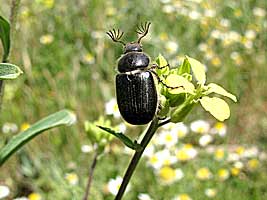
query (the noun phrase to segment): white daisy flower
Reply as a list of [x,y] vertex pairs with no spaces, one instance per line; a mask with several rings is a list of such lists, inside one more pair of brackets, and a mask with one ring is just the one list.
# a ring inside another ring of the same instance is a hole
[[254,7],[256,8],[253,8],[253,14],[258,17],[264,17],[266,15],[266,11],[262,8],[258,7]]
[[67,173],[65,176],[65,178],[70,185],[77,185],[79,180],[78,175],[75,173]]
[[176,132],[172,131],[164,131],[164,130],[160,132],[157,138],[158,139],[157,143],[160,145],[164,145],[168,148],[169,148],[177,144],[178,140],[178,134]]
[[[109,192],[115,196],[118,192],[120,187],[123,180],[123,178],[119,176],[118,176],[114,179],[110,179],[107,185],[107,188]],[[129,184],[125,192],[128,192],[129,190],[130,186]]]
[[160,168],[157,173],[159,177],[164,184],[170,184],[174,182],[183,178],[184,176],[184,174],[182,170],[180,169],[173,169],[173,168],[169,166],[165,166],[161,168]]
[[214,188],[207,188],[205,191],[205,195],[210,198],[212,198],[216,196],[217,192],[218,191]]
[[165,43],[165,47],[166,51],[170,54],[172,54],[176,53],[179,47],[179,45],[174,41],[169,41]]
[[7,122],[3,124],[2,128],[2,132],[6,134],[11,133],[16,133],[18,131],[18,127],[15,123],[11,123]]
[[204,147],[211,143],[213,139],[211,135],[205,134],[207,135],[204,135],[199,138],[199,142],[200,146]]
[[82,145],[81,147],[81,151],[84,153],[89,153],[93,151],[93,147],[90,145]]
[[182,123],[178,123],[174,125],[176,126],[170,131],[172,132],[176,134],[177,134],[178,138],[184,138],[188,133],[188,128],[185,124],[181,122]]
[[214,126],[210,131],[212,134],[217,134],[222,137],[224,137],[226,135],[227,129],[226,125],[225,124],[221,122],[217,122]]
[[0,199],[4,199],[5,197],[9,196],[10,192],[10,191],[9,187],[8,187],[4,185],[0,185]]
[[140,193],[138,196],[138,200],[152,200],[152,199],[149,195],[144,193]]
[[112,115],[116,118],[120,118],[121,115],[120,114],[116,99],[114,98],[113,98],[105,104],[105,113],[108,115]]
[[208,133],[208,132],[210,129],[210,125],[207,121],[201,120],[197,120],[193,122],[192,122],[190,126],[191,130],[194,132],[203,134]]

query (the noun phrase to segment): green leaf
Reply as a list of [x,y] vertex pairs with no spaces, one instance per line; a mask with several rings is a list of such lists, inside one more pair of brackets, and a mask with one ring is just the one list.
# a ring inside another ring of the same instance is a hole
[[195,77],[199,84],[204,85],[204,84],[206,81],[205,66],[197,60],[188,56],[185,57],[188,59],[188,60],[191,66],[191,68],[193,72],[194,77]]
[[235,96],[232,94],[228,92],[222,87],[214,83],[211,83],[207,85],[208,89],[208,91],[209,95],[211,93],[216,93],[227,97],[231,99],[235,102],[237,102],[237,100],[236,96]]
[[156,68],[156,71],[158,75],[168,75],[169,73],[169,69],[170,71],[168,64],[168,63],[164,57],[160,54],[159,55],[156,59],[156,62],[159,67],[163,69]]
[[2,61],[6,61],[8,57],[10,49],[10,25],[8,21],[1,16],[0,17],[0,38],[2,42],[4,52]]
[[181,75],[185,73],[190,74],[190,64],[188,60],[188,58],[185,58],[183,62],[183,63],[179,68],[178,74]]
[[8,63],[0,63],[0,79],[4,80],[7,79],[14,79],[18,77],[19,75],[23,73],[23,72],[18,66]]
[[97,126],[101,129],[113,135],[119,139],[121,141],[128,147],[132,149],[137,151],[141,149],[141,148],[140,144],[135,143],[137,142],[131,142],[133,141],[122,133],[121,132],[117,132],[109,128],[101,126]]
[[[174,94],[187,93],[194,94],[195,87],[194,86],[194,85],[185,78],[181,76],[173,74],[170,74],[166,79],[166,84],[171,87],[179,87],[180,88],[174,89],[169,89],[169,93]],[[178,86],[183,86],[181,87]]]
[[8,142],[8,144],[3,147],[0,151],[0,166],[3,165],[6,160],[14,153],[18,150],[25,144],[38,135],[44,131],[60,125],[69,125],[73,124],[76,120],[76,117],[74,113],[70,111],[66,110],[62,110],[58,112],[57,112],[46,117],[37,122],[31,126],[31,127],[15,136]]
[[207,111],[217,119],[220,121],[224,121],[224,120],[229,118],[230,116],[230,109],[227,103],[222,99],[216,97],[212,97],[212,98],[205,96],[207,97],[202,97],[200,100],[200,102],[203,108]]

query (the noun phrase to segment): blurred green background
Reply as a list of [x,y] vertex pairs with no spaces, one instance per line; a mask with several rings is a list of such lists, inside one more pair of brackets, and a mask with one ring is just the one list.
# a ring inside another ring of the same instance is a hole
[[[108,29],[117,28],[125,32],[123,41],[134,41],[137,37],[135,31],[137,24],[149,20],[152,24],[149,34],[143,41],[144,51],[154,60],[160,53],[166,57],[172,66],[178,66],[185,54],[197,59],[206,65],[208,81],[218,83],[238,97],[238,104],[230,102],[231,116],[225,123],[228,127],[228,133],[224,143],[233,145],[237,144],[256,145],[264,151],[266,150],[267,134],[267,82],[266,78],[267,70],[267,1],[263,0],[216,0],[212,1],[204,0],[151,0],[143,1],[107,0],[22,0],[19,10],[16,31],[12,41],[12,53],[9,60],[22,68],[24,74],[14,81],[6,81],[4,99],[1,112],[1,126],[8,122],[16,124],[19,128],[24,124],[32,124],[40,118],[63,108],[74,110],[78,118],[76,125],[69,128],[60,128],[49,132],[33,140],[0,170],[0,182],[9,185],[14,196],[26,196],[32,192],[40,192],[44,199],[81,199],[85,186],[88,167],[91,161],[91,154],[81,154],[81,145],[91,143],[86,137],[83,124],[85,120],[92,121],[105,114],[105,103],[115,96],[114,79],[116,73],[116,62],[122,52],[122,47],[111,42],[105,34]],[[102,197],[103,184],[117,174],[122,175],[130,156],[109,154],[100,161],[97,168],[95,181],[93,187],[94,199],[113,199],[109,196]],[[237,199],[244,199],[241,191],[250,189],[246,195],[251,195],[246,199],[266,199],[266,190],[263,186],[267,178],[260,173],[251,180],[243,179],[226,184],[222,191],[229,191],[236,195]],[[204,119],[212,123],[216,122],[201,108],[196,108],[187,119],[187,123],[197,119]],[[79,186],[72,187],[65,182],[64,173],[75,171],[79,176]],[[9,19],[11,1],[1,0],[0,14]],[[155,185],[153,199],[171,199],[170,197],[156,196],[162,189]],[[4,145],[5,141],[13,135],[0,132],[0,145]],[[220,194],[219,199],[233,199],[229,196]],[[128,199],[136,199],[137,192],[135,190]],[[205,199],[196,193],[194,199]],[[140,168],[136,175],[142,176]],[[148,174],[152,173],[142,165]],[[238,185],[236,191],[230,188]],[[100,170],[105,170],[105,177]],[[148,177],[145,183],[149,183]]]

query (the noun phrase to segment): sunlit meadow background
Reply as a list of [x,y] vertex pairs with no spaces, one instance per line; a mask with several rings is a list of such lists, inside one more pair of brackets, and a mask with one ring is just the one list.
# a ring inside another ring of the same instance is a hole
[[[17,31],[12,42],[12,54],[10,61],[20,66],[25,73],[15,81],[6,81],[4,101],[1,112],[0,146],[4,145],[5,141],[42,117],[64,108],[72,109],[77,115],[77,122],[73,127],[55,129],[36,138],[27,145],[0,169],[0,195],[8,186],[9,194],[7,198],[26,197],[31,200],[58,199],[81,199],[84,193],[89,165],[92,160],[92,146],[84,131],[84,122],[97,120],[101,116],[111,120],[113,125],[120,125],[133,138],[137,138],[143,127],[132,127],[121,125],[122,120],[116,117],[113,100],[115,92],[114,77],[116,73],[116,61],[122,52],[121,46],[111,42],[104,33],[111,28],[119,28],[125,32],[124,41],[136,41],[135,29],[138,23],[145,21],[153,22],[148,36],[143,41],[144,50],[149,54],[152,60],[160,53],[164,55],[172,66],[178,66],[184,55],[189,55],[201,61],[207,68],[208,82],[215,82],[222,85],[238,97],[237,105],[230,102],[231,116],[224,124],[218,123],[201,108],[195,108],[184,123],[163,129],[157,134],[134,176],[125,199],[162,200],[237,199],[267,199],[266,151],[267,135],[267,83],[266,79],[267,69],[267,0],[216,0],[212,1],[202,0],[181,1],[169,0],[128,1],[122,0],[22,0],[18,15]],[[92,200],[112,199],[132,153],[124,147],[115,139],[98,162],[91,191]],[[0,0],[0,14],[8,18],[10,14],[10,0]]]

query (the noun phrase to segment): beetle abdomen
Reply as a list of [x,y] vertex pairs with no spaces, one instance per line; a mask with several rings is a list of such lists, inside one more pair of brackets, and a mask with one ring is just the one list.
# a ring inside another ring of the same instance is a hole
[[128,52],[119,59],[118,68],[119,72],[123,73],[126,72],[133,71],[138,69],[142,69],[146,68],[149,64],[149,57],[145,54],[142,52]]
[[135,125],[139,125],[146,124],[152,120],[155,114],[157,106],[157,93],[154,82],[153,77],[151,73],[147,71],[148,72],[144,72],[136,73],[132,75],[124,74],[118,74],[116,77],[116,93],[118,106],[121,114],[125,121],[131,124]]

